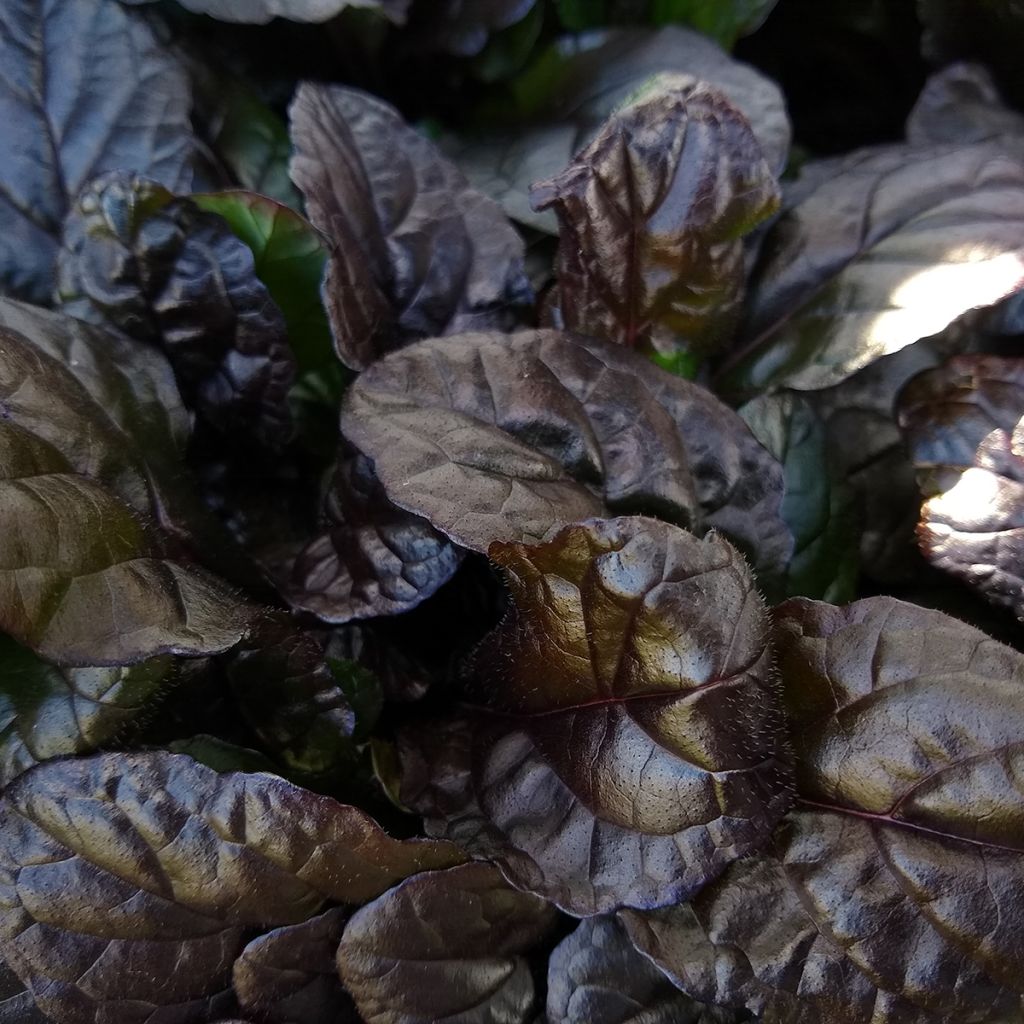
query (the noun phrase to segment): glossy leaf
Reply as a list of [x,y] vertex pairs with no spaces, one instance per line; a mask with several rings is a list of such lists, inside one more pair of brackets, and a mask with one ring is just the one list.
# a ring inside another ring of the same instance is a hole
[[0,284],[6,293],[46,303],[52,295],[54,264],[64,218],[80,190],[91,177],[122,168],[151,176],[173,190],[190,186],[193,139],[189,120],[190,92],[186,74],[170,54],[162,50],[148,25],[131,12],[107,0],[11,0],[0,13],[0,116],[8,142],[0,170],[0,207],[5,228],[0,235]]
[[590,918],[582,921],[573,933],[561,942],[551,954],[548,971],[547,1024],[726,1024],[737,1017],[698,1003],[681,992],[656,968],[637,951],[623,929],[614,918]]
[[131,667],[91,668],[61,668],[47,663],[13,640],[0,634],[0,790],[34,764],[58,757],[92,752],[118,737],[157,705],[160,693],[172,680],[172,667],[170,658],[156,658]]
[[164,349],[173,366],[184,398],[218,429],[277,446],[291,427],[286,399],[294,374],[285,320],[256,272],[253,253],[219,217],[202,211],[188,199],[176,199],[170,192],[148,180],[124,174],[111,174],[89,183],[66,221],[58,268],[58,292],[64,310],[84,320],[111,327],[136,340]]
[[[800,395],[790,392],[764,396],[744,405],[739,411],[754,435],[782,465],[785,477],[785,493],[781,509],[783,518],[794,534],[795,547],[785,583],[788,596],[807,596],[842,603],[855,597],[859,566],[858,550],[860,534],[855,495],[850,484],[836,476],[830,464],[825,425],[812,406]],[[849,439],[863,449],[863,435]]]
[[907,122],[907,140],[915,144],[948,143],[973,143],[998,140],[1012,146],[1014,137],[1022,137],[1015,145],[1024,152],[1024,116],[1006,106],[989,71],[983,65],[961,62],[947,66],[929,78]]
[[1024,518],[1024,463],[1020,439],[1024,426],[1024,361],[1019,359],[962,355],[915,377],[899,396],[899,419],[925,498],[917,537],[922,551],[930,563],[969,584],[994,603],[1010,607],[1019,618],[1024,614],[1024,547],[1020,536]]
[[[67,460],[47,442],[8,420],[0,420],[0,630],[46,659],[64,665],[125,665],[165,653],[195,656],[223,652],[246,634],[254,609],[237,598],[222,582],[200,570],[163,557],[157,540],[147,532],[133,511],[104,486],[75,472]],[[10,335],[0,334],[6,351]]]
[[886,598],[873,598],[842,608],[797,599],[778,609],[775,634],[796,756],[798,806],[775,839],[774,850],[738,864],[686,907],[625,917],[633,940],[682,986],[697,997],[748,1007],[769,1022],[926,1022],[1014,1020],[1021,1011],[1024,844],[1019,773],[1024,750],[1024,657],[954,618]]
[[852,489],[860,534],[858,545],[861,566],[865,574],[888,585],[916,581],[924,568],[913,537],[920,513],[920,495],[914,476],[914,469],[896,421],[895,402],[900,389],[917,374],[941,362],[944,353],[964,343],[961,339],[951,338],[918,343],[890,356],[884,356],[833,388],[804,395],[825,425],[826,455],[832,475]]
[[198,553],[211,568],[230,573],[237,568],[230,546],[202,505],[182,466],[190,431],[188,414],[183,406],[168,363],[160,353],[75,319],[9,300],[0,300],[0,328],[5,340],[0,355],[0,396],[5,418],[58,449],[74,471],[100,481],[137,512],[156,523],[194,558]]
[[293,146],[292,178],[305,196],[310,219],[334,244],[323,293],[340,359],[354,369],[364,369],[378,356],[409,339],[473,329],[508,328],[516,324],[516,308],[529,303],[533,296],[524,272],[522,242],[497,205],[470,187],[461,173],[430,142],[406,124],[395,109],[368,94],[350,88],[302,84],[290,109]]
[[773,227],[751,289],[747,342],[724,375],[723,385],[735,393],[754,394],[778,385],[810,391],[835,385],[875,360],[938,333],[969,311],[996,303],[1024,287],[1024,251],[1020,243],[1024,212],[1024,164],[995,144],[969,146],[919,147],[890,146],[860,151],[805,170],[806,184],[797,183],[798,199]]
[[720,873],[728,863],[762,845],[790,802],[779,709],[766,642],[767,612],[741,555],[717,535],[702,540],[674,526],[638,518],[598,520],[567,528],[545,545],[493,544],[489,556],[506,571],[515,609],[477,651],[469,698],[485,708],[446,737],[429,724],[408,735],[403,800],[428,817],[428,831],[461,841],[476,855],[496,860],[513,882],[582,917],[623,906],[654,907],[685,899]]
[[234,963],[232,974],[233,987],[241,1008],[266,1024],[359,1024],[359,1017],[339,978],[335,957],[349,913],[344,908],[333,908],[300,924],[277,928],[251,941]]
[[684,350],[704,355],[730,339],[740,314],[745,278],[743,236],[777,210],[779,189],[747,121],[723,94],[685,76],[665,75],[656,79],[638,101],[616,112],[595,138],[556,178],[532,186],[531,199],[537,209],[555,208],[562,233],[557,260],[556,319],[563,327],[667,357]]
[[448,150],[475,186],[501,203],[509,217],[555,235],[558,229],[554,216],[531,210],[528,194],[531,183],[555,177],[592,141],[608,118],[654,76],[666,72],[682,73],[719,91],[747,118],[773,174],[779,174],[786,165],[791,133],[784,100],[776,84],[749,65],[733,59],[704,35],[674,25],[658,29],[615,29],[564,38],[514,85],[522,119],[536,123],[526,131],[517,125],[505,134],[487,134],[448,143]]
[[768,573],[781,571],[790,556],[792,539],[780,516],[782,469],[753,438],[739,417],[702,388],[664,373],[640,355],[613,344],[552,331],[476,335],[426,341],[386,358],[361,376],[348,391],[341,418],[342,432],[369,459],[391,501],[426,519],[460,545],[482,552],[495,540],[539,540],[566,523],[605,512],[654,514],[700,533],[716,527],[750,554],[754,567]]
[[288,572],[279,586],[291,606],[312,612],[326,622],[343,622],[406,611],[428,598],[454,574],[462,559],[462,552],[431,526],[429,521],[394,505],[374,475],[370,461],[360,455],[344,454],[334,472],[331,488],[325,501],[325,524],[288,565]]
[[[177,0],[184,8],[194,13],[209,16],[225,22],[255,24],[265,24],[278,17],[297,22],[322,23],[334,18],[348,8],[368,8],[380,12],[400,24],[404,19],[411,0]],[[137,4],[150,3],[154,0],[121,0],[126,3]]]
[[326,900],[357,903],[371,898],[410,873],[460,862],[458,851],[443,843],[391,840],[362,811],[307,792],[271,775],[218,774],[184,756],[155,753],[106,755],[51,763],[31,770],[9,787],[0,803],[0,952],[33,992],[43,1011],[68,1024],[90,1024],[103,1017],[127,1024],[152,1020],[197,1021],[229,1009],[232,965],[256,928],[299,923],[318,911]]
[[483,864],[467,864],[445,871],[415,875],[354,914],[345,929],[337,960],[342,979],[367,1024],[442,1024],[446,1022],[497,1021],[527,1024],[535,999],[533,978],[523,954],[545,937],[555,923],[556,911],[542,900],[509,887],[495,867]]

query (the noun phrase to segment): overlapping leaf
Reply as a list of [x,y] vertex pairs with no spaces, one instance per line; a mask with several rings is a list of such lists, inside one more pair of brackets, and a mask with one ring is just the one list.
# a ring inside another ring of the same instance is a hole
[[50,665],[8,637],[0,635],[0,790],[34,764],[62,756],[91,752],[116,738],[157,704],[160,692],[171,680],[172,667],[170,658],[157,658],[129,667],[62,668]]
[[666,72],[678,73],[706,83],[723,94],[748,120],[772,172],[779,175],[787,162],[791,131],[783,97],[776,84],[745,63],[733,59],[704,35],[675,25],[656,30],[620,29],[586,33],[561,40],[553,51],[539,60],[536,68],[516,83],[516,96],[531,127],[499,135],[449,142],[449,151],[475,186],[500,202],[510,217],[546,232],[557,233],[555,217],[531,209],[528,194],[531,183],[558,175],[596,135],[606,120],[653,76]]
[[776,635],[796,754],[798,805],[768,851],[738,864],[689,904],[648,915],[624,914],[633,941],[695,997],[749,1008],[770,1022],[838,1024],[1014,1020],[1021,1014],[1024,844],[1024,803],[1019,782],[1024,756],[1024,658],[949,616],[885,598],[873,598],[842,608],[801,600],[789,602],[778,611]]
[[915,144],[952,143],[969,143],[996,141],[1024,153],[1024,116],[1005,105],[989,71],[982,65],[959,62],[951,65],[930,77],[908,118],[907,127],[908,141]]
[[523,953],[543,938],[555,924],[556,911],[541,899],[511,888],[492,865],[468,864],[440,872],[425,873],[409,879],[354,914],[345,929],[337,960],[340,973],[366,1024],[436,1024],[491,1021],[526,1024],[534,1006],[534,981]]
[[516,609],[484,643],[474,660],[470,698],[486,709],[441,730],[431,723],[407,735],[403,800],[426,815],[431,832],[457,839],[479,855],[495,859],[515,884],[543,895],[575,915],[588,915],[626,906],[661,906],[691,896],[735,859],[762,844],[789,804],[785,746],[766,639],[767,613],[742,557],[719,536],[700,539],[673,526],[637,517],[594,521],[566,528],[546,545],[492,544],[489,556],[506,570]]
[[0,14],[0,119],[8,142],[0,170],[0,201],[5,229],[0,234],[0,283],[6,293],[45,303],[52,296],[54,263],[64,218],[82,186],[92,177],[113,170],[133,171],[153,177],[172,189],[189,187],[193,142],[189,120],[190,90],[184,70],[160,47],[151,29],[131,12],[107,0],[13,0]]
[[278,755],[292,770],[311,775],[324,774],[350,764],[353,756],[352,735],[356,725],[356,714],[326,661],[327,638],[307,631],[299,631],[282,624],[273,623],[264,627],[252,642],[234,653],[228,667],[228,675],[240,710],[261,741]]
[[[794,536],[795,546],[785,585],[788,596],[810,596],[837,602],[852,599],[855,592],[859,566],[858,552],[859,522],[852,487],[831,470],[825,425],[812,406],[800,395],[789,392],[763,396],[743,406],[740,413],[756,438],[781,462],[785,476],[785,492],[781,511]],[[865,439],[861,434],[855,438],[862,451]]]
[[364,368],[380,355],[409,339],[473,329],[506,328],[516,324],[517,308],[531,301],[531,291],[523,269],[523,244],[496,204],[470,187],[464,176],[428,140],[414,131],[390,105],[356,89],[303,83],[290,109],[293,146],[292,178],[305,196],[310,218],[334,245],[323,292],[340,359],[356,370]]
[[[278,17],[293,21],[318,23],[328,21],[348,8],[369,8],[379,11],[393,20],[400,22],[404,20],[411,0],[177,0],[187,10],[228,22],[255,24],[265,24]],[[138,4],[154,2],[152,0],[121,0],[127,3]]]
[[739,317],[745,279],[743,236],[775,211],[779,202],[778,187],[747,121],[722,93],[686,76],[665,75],[657,78],[643,98],[617,112],[572,163],[551,180],[534,185],[530,196],[537,209],[555,208],[562,231],[557,260],[556,318],[561,326],[666,357],[688,352],[701,357],[730,339]]
[[58,293],[64,309],[75,316],[113,328],[138,341],[162,348],[170,358],[185,400],[220,430],[275,445],[287,438],[290,422],[286,399],[295,371],[284,317],[256,272],[253,252],[220,217],[204,212],[188,199],[176,199],[169,191],[148,180],[118,172],[95,180],[82,192],[66,222],[58,270]]
[[1024,221],[1024,162],[995,143],[969,146],[890,146],[859,151],[805,170],[805,183],[796,183],[797,199],[773,228],[751,286],[751,311],[746,330],[747,342],[722,379],[725,386],[738,393],[756,393],[775,385],[811,390],[833,386],[876,359],[939,333],[970,310],[993,305],[1024,287],[1024,251],[1020,243]]
[[540,540],[565,523],[604,512],[654,514],[700,533],[716,527],[747,551],[756,569],[778,573],[787,564],[793,539],[778,513],[782,495],[782,467],[756,442],[738,416],[705,390],[659,370],[640,355],[613,344],[552,331],[475,335],[425,341],[386,358],[361,376],[349,390],[342,414],[342,433],[371,461],[390,501],[423,517],[462,546],[483,552],[495,540]]
[[359,1017],[340,980],[335,957],[348,916],[345,908],[333,908],[300,924],[283,926],[256,938],[245,947],[232,968],[232,984],[241,1008],[265,1024],[358,1024]]
[[738,1018],[726,1011],[717,1010],[696,1002],[676,988],[666,977],[637,951],[624,931],[614,918],[590,918],[581,922],[574,932],[561,942],[551,955],[548,969],[547,1024],[726,1024]]
[[1024,451],[1021,439],[1024,428],[1024,361],[1019,359],[967,355],[954,357],[938,368],[919,374],[899,395],[899,421],[911,453],[925,501],[918,536],[922,552],[931,563],[981,591],[992,602],[1010,607],[1020,618],[1024,613]]
[[279,586],[291,606],[312,612],[327,622],[342,622],[405,611],[429,597],[453,575],[461,561],[463,553],[425,519],[396,506],[388,498],[365,456],[347,453],[338,463],[325,504],[326,524],[290,562]]
[[108,755],[56,762],[35,768],[9,786],[0,805],[0,951],[45,1012],[68,1024],[91,1024],[102,1017],[130,1024],[153,1020],[200,1021],[230,1010],[232,966],[256,928],[301,923],[328,901],[357,903],[370,899],[410,873],[457,864],[462,856],[449,844],[389,839],[365,813],[300,789],[270,775],[219,775],[184,756],[155,753]]

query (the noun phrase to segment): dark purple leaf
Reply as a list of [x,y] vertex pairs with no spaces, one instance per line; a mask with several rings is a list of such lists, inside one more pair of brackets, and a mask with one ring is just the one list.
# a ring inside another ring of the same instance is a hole
[[25,428],[60,451],[77,473],[97,479],[144,517],[151,519],[195,557],[196,552],[214,568],[234,568],[228,544],[201,504],[184,470],[183,459],[190,432],[188,412],[184,409],[168,363],[160,353],[74,319],[17,302],[0,299],[0,327],[6,340],[0,355],[0,403],[4,418]]
[[684,75],[663,75],[649,86],[650,91],[612,116],[594,140],[556,177],[533,186],[530,197],[538,209],[554,208],[559,217],[561,237],[556,267],[559,281],[554,299],[560,326],[667,357],[686,351],[703,355],[727,342],[736,326],[743,297],[745,274],[743,236],[778,209],[779,189],[747,120],[723,93]]
[[0,1024],[49,1024],[49,1020],[38,1010],[31,995],[14,972],[0,960]]
[[448,843],[391,839],[363,812],[308,792],[270,775],[218,774],[179,754],[113,754],[41,765],[14,781],[0,804],[0,953],[34,994],[42,1009],[65,1024],[93,1024],[101,1019],[122,1024],[202,1022],[231,1011],[231,967],[255,929],[297,924],[319,911],[326,900],[360,904],[412,873],[458,863],[462,856]]
[[326,525],[288,564],[279,584],[283,595],[293,607],[308,611],[328,622],[343,622],[405,611],[425,600],[453,576],[464,554],[424,519],[396,506],[389,499],[366,458],[357,454],[344,456],[336,467],[325,504]]
[[362,375],[349,390],[342,414],[342,433],[371,461],[390,501],[424,518],[460,545],[481,552],[497,540],[539,541],[566,523],[605,512],[654,514],[700,533],[716,527],[749,553],[756,569],[779,573],[789,560],[793,540],[779,513],[783,485],[781,466],[755,441],[739,417],[704,389],[659,370],[640,355],[615,344],[550,331],[476,335],[426,341],[388,357]]
[[982,65],[961,62],[947,66],[929,78],[907,122],[907,140],[913,144],[999,142],[1024,152],[1024,116],[1005,105],[989,71]]
[[969,311],[994,304],[1024,287],[1024,163],[993,143],[968,146],[889,146],[863,150],[808,168],[806,184],[797,183],[798,198],[768,234],[758,271],[752,282],[746,340],[723,374],[723,385],[736,393],[757,393],[776,385],[811,391],[835,385],[873,361],[940,332]]
[[359,1018],[340,980],[335,957],[349,913],[341,908],[335,908],[299,924],[280,927],[250,942],[235,962],[232,973],[233,986],[241,1008],[263,1024],[359,1024]]
[[[0,419],[0,630],[49,661],[65,665],[125,665],[166,653],[194,656],[222,652],[237,643],[247,631],[255,609],[238,598],[226,585],[203,571],[163,556],[159,538],[146,529],[134,512],[102,484],[75,472],[73,466],[51,444],[9,419]],[[0,354],[14,352],[18,336],[0,331]]]
[[533,127],[449,143],[447,149],[475,186],[501,203],[510,217],[545,232],[558,233],[554,216],[531,210],[528,193],[531,183],[556,176],[592,141],[608,118],[654,76],[668,71],[688,76],[694,84],[704,82],[722,93],[747,118],[773,174],[780,174],[787,163],[791,132],[784,99],[777,85],[752,67],[734,59],[703,34],[673,25],[654,30],[639,28],[604,30],[563,38],[538,63],[535,73],[516,82],[516,96],[524,103],[523,118],[539,123]]
[[928,561],[977,589],[991,602],[1011,608],[1018,617],[1024,616],[1024,452],[1021,439],[1024,432],[1024,359],[963,355],[916,376],[899,396],[899,420],[926,500],[922,508],[917,540]]
[[727,1024],[738,1019],[736,1015],[698,1003],[678,990],[666,977],[636,950],[620,924],[613,918],[591,918],[583,921],[551,954],[548,971],[547,1024]]
[[286,440],[291,422],[286,400],[294,375],[294,362],[288,344],[285,318],[256,273],[253,252],[221,218],[145,179],[117,172],[94,180],[80,195],[66,222],[58,266],[58,294],[64,310],[80,318],[113,328],[134,339],[163,349],[171,362],[185,401],[220,430],[275,446]]
[[430,724],[406,731],[404,802],[427,816],[429,832],[456,839],[477,855],[496,860],[514,884],[544,896],[581,917],[625,906],[658,907],[692,895],[731,862],[762,844],[790,803],[782,724],[766,641],[767,613],[742,556],[717,535],[702,539],[653,519],[625,518],[569,526],[546,545],[493,544],[489,556],[505,569],[515,608],[480,648],[473,662],[469,699],[483,706],[443,731]]
[[336,959],[342,978],[367,1024],[481,1024],[500,1021],[504,1024],[527,1024],[534,1004],[534,982],[523,954],[545,937],[555,924],[556,912],[540,898],[510,888],[495,867],[483,864],[469,864],[414,876],[355,913],[347,925]]
[[[297,22],[319,23],[328,21],[347,9],[354,8],[377,10],[395,22],[403,22],[412,0],[178,0],[182,7],[197,14],[207,15],[222,21],[236,23],[265,24],[278,17]],[[150,3],[154,0],[121,0],[126,3],[137,4]]]
[[914,469],[895,418],[894,404],[901,388],[916,374],[939,364],[946,353],[970,344],[970,339],[951,335],[912,345],[893,355],[882,357],[836,386],[804,395],[825,424],[827,461],[836,479],[845,482],[855,494],[860,533],[859,544],[861,565],[865,574],[888,585],[918,580],[925,567],[913,540],[920,513],[920,495],[914,476]]
[[189,119],[190,91],[186,73],[160,46],[146,22],[109,0],[10,0],[0,12],[0,119],[8,142],[0,170],[0,207],[5,230],[0,234],[0,279],[4,291],[40,302],[49,302],[53,288],[53,267],[65,215],[87,180],[106,171],[127,170],[151,176],[172,189],[189,188],[193,140]]
[[1024,808],[1019,779],[1024,757],[1024,656],[951,617],[886,598],[870,598],[842,609],[800,599],[777,609],[775,635],[796,757],[798,808],[775,836],[772,850],[738,863],[690,904],[648,914],[623,913],[631,936],[681,987],[697,998],[750,1008],[769,1024],[931,1024],[1019,1019],[1024,991],[1024,842]]
[[517,323],[517,308],[531,301],[532,293],[524,271],[522,242],[495,203],[470,187],[461,173],[441,155],[434,144],[407,125],[393,107],[354,88],[302,84],[290,109],[293,146],[292,178],[305,196],[310,219],[334,243],[324,287],[324,300],[332,322],[338,354],[349,367],[362,370],[378,356],[410,339],[476,329],[508,329]]
[[537,4],[539,0],[436,0],[424,18],[421,29],[424,44],[443,49],[452,54],[464,57],[476,56],[485,46],[490,34],[512,26],[523,20]]

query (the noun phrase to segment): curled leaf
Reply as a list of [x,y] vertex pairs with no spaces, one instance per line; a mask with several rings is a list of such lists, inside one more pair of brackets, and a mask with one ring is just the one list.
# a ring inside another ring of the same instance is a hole
[[1022,891],[1024,812],[1018,781],[1024,750],[1024,657],[949,616],[885,598],[871,598],[841,608],[800,599],[779,608],[775,635],[796,757],[797,807],[769,851],[738,864],[687,906],[624,916],[634,942],[695,997],[749,1008],[769,1022],[888,1022],[992,1021],[1019,1016],[1022,996]]
[[783,485],[780,465],[756,442],[738,416],[704,389],[656,369],[643,356],[613,344],[549,330],[508,334],[475,334],[425,341],[388,357],[362,375],[348,391],[341,418],[342,434],[369,459],[390,501],[424,518],[458,544],[481,552],[498,540],[540,540],[568,522],[606,512],[654,514],[700,533],[716,527],[748,552],[756,569],[778,573],[788,561],[793,540],[779,513]]
[[735,1015],[698,1003],[680,991],[655,967],[637,951],[621,926],[614,918],[589,918],[582,921],[573,933],[561,942],[551,954],[548,971],[547,1024],[725,1024],[735,1019]]
[[426,520],[392,504],[374,473],[370,461],[358,454],[344,453],[336,467],[324,508],[327,524],[309,541],[289,564],[280,586],[291,606],[311,612],[326,622],[344,622],[405,611],[421,603],[452,577],[462,559],[462,552]]
[[789,803],[786,755],[766,638],[767,612],[741,556],[717,535],[702,540],[672,526],[639,517],[568,526],[546,545],[493,544],[489,556],[506,570],[515,609],[477,651],[469,697],[483,707],[444,736],[431,725],[407,733],[404,801],[427,816],[429,831],[457,839],[477,855],[496,860],[514,884],[544,896],[575,915],[591,915],[624,906],[659,907],[694,894],[733,860],[763,844]]
[[66,223],[58,270],[58,291],[64,310],[80,318],[110,326],[135,339],[163,349],[172,363],[183,397],[219,429],[277,446],[291,425],[286,400],[294,372],[284,318],[256,273],[253,253],[218,216],[203,212],[189,199],[179,199],[152,181],[117,172],[95,180],[81,193]]
[[964,354],[915,377],[899,395],[899,423],[910,450],[924,498],[917,541],[929,562],[977,589],[992,602],[1011,608],[1018,617],[1024,616],[1024,473],[1024,360]]
[[231,967],[255,929],[298,923],[318,912],[326,900],[359,904],[411,873],[458,863],[462,856],[447,843],[390,839],[364,812],[305,791],[271,775],[218,774],[179,754],[107,754],[49,763],[24,774],[4,793],[0,813],[0,951],[47,1013],[68,1024],[91,1024],[102,1017],[134,1024],[158,1018],[199,1022],[231,1009]]
[[518,80],[515,88],[521,119],[536,122],[531,128],[449,142],[447,149],[475,186],[501,203],[510,217],[545,232],[557,234],[557,222],[550,213],[532,210],[528,196],[531,183],[556,176],[592,141],[617,108],[631,99],[652,77],[666,72],[684,75],[717,89],[747,118],[773,174],[780,175],[787,162],[791,133],[784,97],[776,84],[751,66],[734,59],[703,34],[672,24],[658,29],[624,28],[589,32],[563,38],[538,60],[536,67]]
[[534,1004],[534,983],[523,953],[546,936],[555,922],[556,912],[540,898],[512,889],[493,866],[475,863],[414,876],[355,913],[347,925],[336,957],[342,978],[366,1024],[440,1024],[474,1021],[502,1021],[511,1024],[527,1024]]
[[291,176],[304,195],[311,219],[333,245],[324,286],[324,301],[331,320],[339,358],[352,369],[363,369],[380,355],[411,339],[472,329],[507,328],[516,323],[516,308],[529,303],[533,296],[524,272],[522,242],[497,205],[475,190],[431,142],[413,130],[389,104],[352,88],[302,83],[289,111],[294,152]]
[[745,279],[743,236],[774,212],[779,202],[778,186],[746,119],[724,94],[687,76],[663,75],[635,103],[619,110],[559,176],[531,187],[531,199],[538,209],[555,208],[562,232],[557,261],[557,319],[567,328],[668,357],[687,351],[702,355],[729,339],[739,317]]

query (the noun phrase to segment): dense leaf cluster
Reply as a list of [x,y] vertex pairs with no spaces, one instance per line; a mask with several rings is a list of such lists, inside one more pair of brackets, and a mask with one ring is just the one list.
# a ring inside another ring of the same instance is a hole
[[[1024,113],[1014,54],[1024,32],[1018,3],[811,4],[806,0],[5,0],[0,18],[0,1024],[942,1024],[1024,1024]],[[866,59],[882,68],[892,103],[834,104],[827,88],[860,82]],[[824,73],[814,50],[853,55]]]

